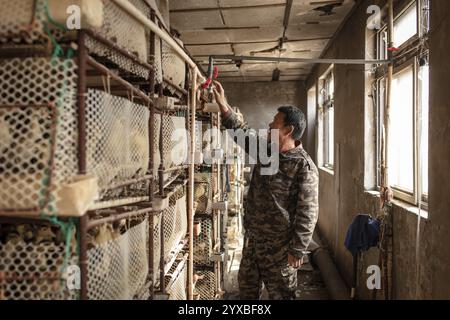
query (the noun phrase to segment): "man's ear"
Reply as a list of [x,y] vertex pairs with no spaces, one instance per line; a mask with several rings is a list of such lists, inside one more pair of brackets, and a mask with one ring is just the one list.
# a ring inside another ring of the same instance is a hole
[[291,138],[295,129],[293,125],[291,125],[288,127],[288,131],[287,134],[291,136]]

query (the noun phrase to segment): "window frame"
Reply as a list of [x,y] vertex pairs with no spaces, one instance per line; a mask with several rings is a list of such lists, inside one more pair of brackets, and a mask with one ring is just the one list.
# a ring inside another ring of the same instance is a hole
[[[323,74],[319,79],[318,88],[318,96],[319,98],[317,102],[319,119],[319,136],[320,146],[319,144],[320,152],[320,167],[333,172],[335,167],[334,146],[334,123],[335,119],[334,114],[334,108],[335,104],[334,99],[335,86],[334,65],[331,65]],[[323,90],[329,89],[329,86],[327,89],[327,80],[329,80],[333,87],[332,96],[328,95],[328,97],[324,98]],[[330,135],[330,121],[333,121],[333,133],[332,131],[333,141],[329,141]],[[331,162],[330,160],[331,149],[333,154],[333,158]],[[330,118],[330,109],[333,109],[332,118]]]
[[399,186],[393,186],[391,183],[391,187],[394,193],[394,197],[409,203],[415,204],[419,203],[416,200],[416,193],[418,189],[418,170],[417,172],[418,164],[417,158],[418,154],[418,133],[417,114],[418,110],[417,95],[417,76],[418,76],[415,58],[414,58],[394,68],[393,73],[394,77],[411,68],[413,81],[412,87],[413,89],[412,96],[413,106],[412,133],[413,157],[412,162],[413,160],[413,190],[411,191],[403,189]]
[[[319,159],[318,144],[317,132],[318,130],[318,116],[317,112],[318,108],[318,91],[317,82],[313,82],[315,83],[307,90],[307,107],[308,113],[312,108],[314,111],[314,129],[312,133],[313,133],[314,137],[314,147],[315,159]],[[311,102],[311,94],[313,97]]]
[[[420,67],[419,59],[425,56],[429,57],[429,52],[422,54],[417,51],[410,57],[400,63],[394,64],[394,75],[398,74],[408,68],[412,68],[413,76],[413,143],[413,182],[414,188],[413,193],[391,185],[395,198],[417,206],[421,205],[426,211],[428,208],[428,194],[418,195],[419,185],[424,181],[419,181],[420,173],[420,144],[422,123],[420,118],[422,113],[421,96],[420,97],[419,78]],[[374,124],[376,128],[375,156],[376,166],[376,188],[379,192],[381,181],[381,140],[383,132],[384,107],[386,95],[385,89],[385,83],[387,80],[387,67],[378,67],[375,73],[376,75],[374,79],[375,83],[376,105],[376,118]],[[424,30],[422,24],[422,17],[420,13],[424,4],[422,0],[413,0],[406,3],[396,16],[394,21],[398,19],[414,5],[416,6],[417,14],[417,30],[416,34],[406,41],[398,48],[400,52],[406,50],[422,37],[427,35],[428,30]],[[375,49],[377,58],[382,59],[387,58],[387,43],[383,41],[383,37],[386,37],[387,26],[386,25],[377,32]]]

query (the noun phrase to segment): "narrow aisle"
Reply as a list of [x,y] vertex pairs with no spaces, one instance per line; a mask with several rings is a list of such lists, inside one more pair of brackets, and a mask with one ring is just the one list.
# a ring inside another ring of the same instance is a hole
[[[295,300],[329,300],[330,298],[328,291],[323,280],[320,272],[317,267],[312,264],[309,259],[305,259],[305,262],[298,272],[298,283]],[[239,300],[238,276],[239,266],[242,255],[242,241],[240,241],[239,247],[229,253],[230,259],[230,266],[228,270],[228,277],[225,286],[227,293],[224,297],[225,300]],[[269,299],[267,291],[264,288],[262,295],[262,300],[267,300]]]

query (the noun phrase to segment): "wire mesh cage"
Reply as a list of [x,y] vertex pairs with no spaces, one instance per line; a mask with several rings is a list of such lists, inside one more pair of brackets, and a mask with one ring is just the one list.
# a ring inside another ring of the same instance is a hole
[[150,276],[152,278],[153,284],[155,287],[159,285],[160,271],[161,244],[161,214],[155,214],[150,217],[151,224],[150,225],[150,230],[152,230],[153,240],[153,246],[150,253],[149,251],[149,257],[151,253],[153,260],[153,269],[152,267],[153,275],[151,273]]
[[72,182],[77,173],[77,130],[76,99],[77,67],[72,59],[27,58],[23,59],[0,59],[0,128],[2,138],[0,144],[0,214],[13,210],[27,210],[38,213],[46,207],[51,215],[60,206],[65,184]]
[[208,270],[196,269],[195,273],[198,279],[195,285],[194,294],[199,296],[200,300],[216,300],[216,274],[212,271]]
[[87,95],[86,123],[87,141],[86,151],[87,163],[87,171],[97,176],[101,199],[107,190],[116,185],[131,179],[143,178],[148,172],[149,159],[148,124],[150,113],[146,106],[135,104],[124,98],[113,96],[102,91],[89,89]]
[[[76,102],[77,82],[76,65],[72,59],[26,58],[24,59],[0,59],[0,130],[2,134],[0,145],[0,213],[11,213],[12,210],[34,214],[44,213],[52,215],[81,215],[92,205],[100,188],[100,201],[106,195],[107,191],[132,180],[145,177],[148,171],[149,155],[148,130],[149,112],[148,107],[136,104],[126,99],[114,96],[98,90],[88,90],[86,98],[86,149],[87,175],[83,177],[78,176],[78,123]],[[128,188],[124,188],[108,194],[109,200],[115,197],[131,197],[148,195],[147,181]]]
[[142,292],[144,287],[147,282],[148,268],[148,256],[147,252],[148,240],[148,229],[149,231],[148,218],[134,227],[121,234],[110,233],[109,235],[102,234],[101,238],[97,237],[95,246],[88,251],[88,298],[92,300],[127,300],[135,298]]
[[[78,265],[78,257],[75,251],[76,247],[72,242],[66,243],[60,229],[49,225],[11,224],[1,224],[0,229],[0,300],[54,300],[77,299],[78,290],[69,290],[67,272],[68,265]],[[75,233],[73,231],[68,237],[72,240]]]
[[212,174],[208,172],[205,173],[196,173],[194,179],[194,196],[195,210],[196,214],[211,214],[212,194]]
[[[105,0],[103,10],[103,22],[101,27],[93,28],[93,32],[110,41],[133,55],[143,62],[147,62],[149,58],[150,43],[149,38],[149,32],[144,25],[124,11],[111,0]],[[138,76],[148,79],[150,70],[141,65],[136,63],[131,59],[126,57],[119,52],[98,41],[92,37],[88,37],[86,45],[92,54],[105,58],[112,62],[120,68]],[[142,0],[129,1],[138,9],[145,14],[150,10],[147,4]]]
[[[164,76],[174,84],[184,89],[185,84],[186,74],[186,65],[183,59],[181,59],[179,55],[175,53],[175,52],[167,43],[163,41],[162,46],[162,67]],[[184,46],[180,40],[176,39],[181,46]]]
[[43,26],[41,22],[44,20],[44,0],[17,0],[13,1],[7,0],[0,0],[0,6],[2,9],[0,12],[0,44],[12,43],[18,44],[23,43],[27,44],[42,43],[46,41],[44,34]]
[[201,219],[195,219],[195,223],[200,223],[200,232],[198,235],[194,235],[194,264],[203,266],[207,265],[211,265],[212,263],[210,259],[213,251],[213,222],[211,218],[205,218]]
[[196,121],[195,134],[196,139],[195,142],[195,151],[198,152],[202,153],[204,158],[208,158],[208,154],[211,150],[212,139],[210,130],[211,126],[209,122],[205,121]]
[[162,120],[162,145],[159,143],[162,155],[162,161],[164,168],[168,169],[174,167],[182,165],[186,162],[188,154],[188,135],[186,127],[186,117],[163,114],[161,118]]
[[161,51],[162,45],[161,37],[155,36],[155,51],[154,56],[149,57],[152,59],[153,63],[155,78],[156,83],[163,83],[163,75],[162,54],[162,49]]
[[[155,45],[154,56],[150,56],[150,41],[149,43],[148,52],[149,54],[148,61],[151,61],[154,68],[154,74],[156,83],[163,83],[163,72],[162,61],[161,54],[162,56],[161,47],[161,41],[159,37],[155,36]],[[129,0],[131,3],[149,18],[151,17],[151,12],[152,8],[156,13],[156,16],[162,17],[154,0]]]
[[169,201],[170,203],[168,208],[163,212],[164,218],[163,233],[164,231],[164,256],[165,260],[169,258],[170,254],[185,236],[187,232],[187,220],[186,197],[184,188],[179,188],[183,192],[176,194],[172,195]]
[[[169,197],[169,206],[159,214],[153,216],[153,248],[152,252],[153,256],[153,269],[155,282],[155,286],[158,286],[160,277],[161,248],[162,240],[164,247],[164,263],[168,263],[170,259],[175,255],[176,249],[180,243],[186,236],[188,227],[187,223],[186,190],[184,186],[179,188]],[[163,239],[161,236],[161,216],[164,215],[163,232]]]
[[171,267],[165,280],[166,282],[166,289],[169,296],[169,300],[187,300],[186,287],[187,282],[188,278],[188,266],[186,262],[186,257],[176,261]]
[[[134,55],[142,61],[147,61],[148,55],[146,28],[142,24],[119,7],[111,0],[104,1],[103,16],[103,25],[99,28],[93,28],[96,32]],[[113,52],[104,52],[97,48],[92,47],[92,50],[101,56],[105,56]],[[136,5],[136,1],[132,4]],[[131,34],[134,35],[130,37]]]

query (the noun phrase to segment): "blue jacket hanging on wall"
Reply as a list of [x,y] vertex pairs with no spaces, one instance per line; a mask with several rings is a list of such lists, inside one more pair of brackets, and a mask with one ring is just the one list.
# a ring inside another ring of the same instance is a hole
[[360,214],[354,220],[350,226],[347,233],[345,241],[345,247],[355,256],[360,252],[369,250],[371,247],[375,247],[378,245],[379,239],[380,221],[373,219],[370,215]]
[[351,253],[353,257],[353,281],[351,293],[351,299],[355,299],[356,293],[358,266],[358,255],[363,251],[368,251],[371,247],[375,247],[378,245],[379,241],[380,221],[373,219],[370,215],[360,214],[354,220],[350,226],[347,233],[344,245]]

